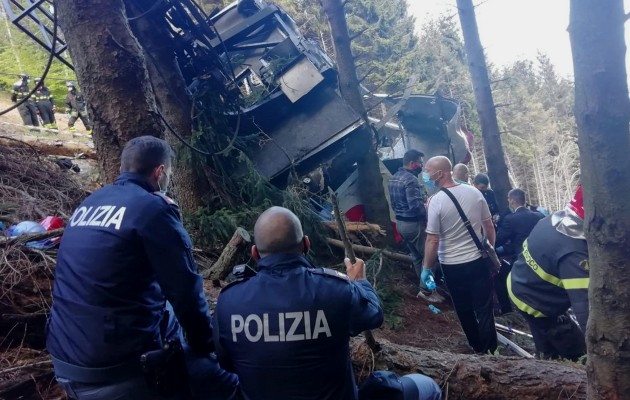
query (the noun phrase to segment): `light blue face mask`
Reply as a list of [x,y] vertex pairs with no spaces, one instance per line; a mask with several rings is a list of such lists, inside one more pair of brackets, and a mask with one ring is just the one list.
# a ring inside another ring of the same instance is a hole
[[167,193],[167,189],[168,189],[167,185],[168,185],[166,182],[163,188],[162,185],[161,186],[159,179],[157,183],[158,185],[159,191],[162,195],[166,195]]
[[434,181],[433,182],[430,178],[431,175],[427,172],[422,172],[422,179],[426,188],[429,189],[437,189],[437,186]]

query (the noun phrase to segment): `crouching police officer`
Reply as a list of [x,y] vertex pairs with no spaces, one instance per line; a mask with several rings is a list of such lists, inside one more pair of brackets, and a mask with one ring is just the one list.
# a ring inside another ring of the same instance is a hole
[[214,317],[217,354],[222,365],[239,375],[243,397],[248,400],[290,399],[315,400],[356,400],[357,394],[349,352],[349,338],[365,330],[377,328],[382,324],[383,314],[377,295],[365,276],[364,263],[359,258],[354,265],[346,258],[347,276],[332,270],[315,267],[305,256],[309,248],[309,240],[303,233],[299,219],[289,210],[279,207],[272,207],[259,216],[254,228],[255,244],[252,248],[252,255],[258,262],[258,273],[253,277],[238,281],[224,288],[219,297]]
[[[141,136],[129,141],[121,154],[121,174],[115,182],[91,194],[73,214],[67,225],[58,254],[51,312],[47,333],[47,348],[52,357],[57,380],[73,400],[130,399],[134,400],[155,399],[178,391],[168,386],[169,374],[155,376],[154,371],[170,371],[175,375],[188,369],[189,385],[182,385],[181,392],[187,392],[185,398],[195,397],[229,399],[237,389],[237,376],[223,371],[209,354],[213,350],[211,319],[200,276],[196,272],[191,252],[191,241],[180,220],[178,206],[165,195],[171,169],[172,150],[165,141],[151,136]],[[182,340],[183,351],[174,355],[173,350],[182,349],[176,339]],[[170,350],[160,354],[159,349],[166,345]],[[180,365],[169,365],[176,361],[182,361]],[[179,393],[171,398],[183,398]]]

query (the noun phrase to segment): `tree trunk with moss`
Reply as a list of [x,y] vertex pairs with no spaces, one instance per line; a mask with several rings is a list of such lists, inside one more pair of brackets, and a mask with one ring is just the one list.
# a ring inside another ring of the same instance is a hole
[[68,0],[56,0],[55,5],[58,15],[58,19],[72,57],[79,84],[88,102],[88,110],[94,122],[93,136],[98,159],[103,173],[104,182],[112,182],[119,172],[121,151],[127,141],[134,137],[145,135],[164,137],[164,128],[157,113],[157,109],[147,71],[142,49],[129,27],[125,7],[122,0],[94,0],[90,1]]
[[630,197],[630,162],[628,156],[630,149],[630,108],[625,61],[626,49],[624,38],[624,26],[626,19],[623,0],[598,1],[594,0],[572,0],[569,26],[575,77],[575,113],[577,122],[581,167],[581,179],[584,190],[584,198],[586,237],[588,243],[590,276],[589,291],[590,313],[586,337],[588,354],[587,365],[589,399],[625,399],[630,397],[630,215],[627,204]]

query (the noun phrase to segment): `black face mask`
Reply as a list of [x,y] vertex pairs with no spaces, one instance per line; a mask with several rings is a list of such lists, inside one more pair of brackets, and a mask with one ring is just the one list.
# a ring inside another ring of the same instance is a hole
[[409,171],[416,176],[419,176],[421,173],[423,169],[422,165],[417,168]]

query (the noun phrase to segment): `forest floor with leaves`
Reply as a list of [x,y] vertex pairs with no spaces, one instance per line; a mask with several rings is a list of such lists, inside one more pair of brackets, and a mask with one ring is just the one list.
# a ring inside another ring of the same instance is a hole
[[[51,301],[51,292],[56,250],[36,251],[0,236],[0,265],[2,269],[0,283],[0,398],[60,399],[65,397],[55,384],[50,362],[45,350],[44,328]],[[12,140],[12,146],[0,146],[0,219],[8,224],[23,220],[38,220],[47,215],[57,215],[67,219],[78,204],[93,188],[86,177],[61,168],[45,155],[38,152],[29,145]],[[393,264],[397,271],[387,283],[378,283],[395,289],[387,291],[388,309],[384,326],[374,331],[375,337],[395,344],[442,352],[472,354],[449,300],[435,305],[442,311],[437,315],[428,308],[429,303],[416,297],[416,278],[412,269],[401,263]],[[211,303],[215,302],[220,290],[207,281],[205,287]],[[0,128],[0,137],[4,132],[13,133],[21,128],[7,125]],[[501,323],[523,329],[517,320]],[[502,349],[499,354],[514,355],[508,350]],[[0,115],[0,123],[10,117]]]

